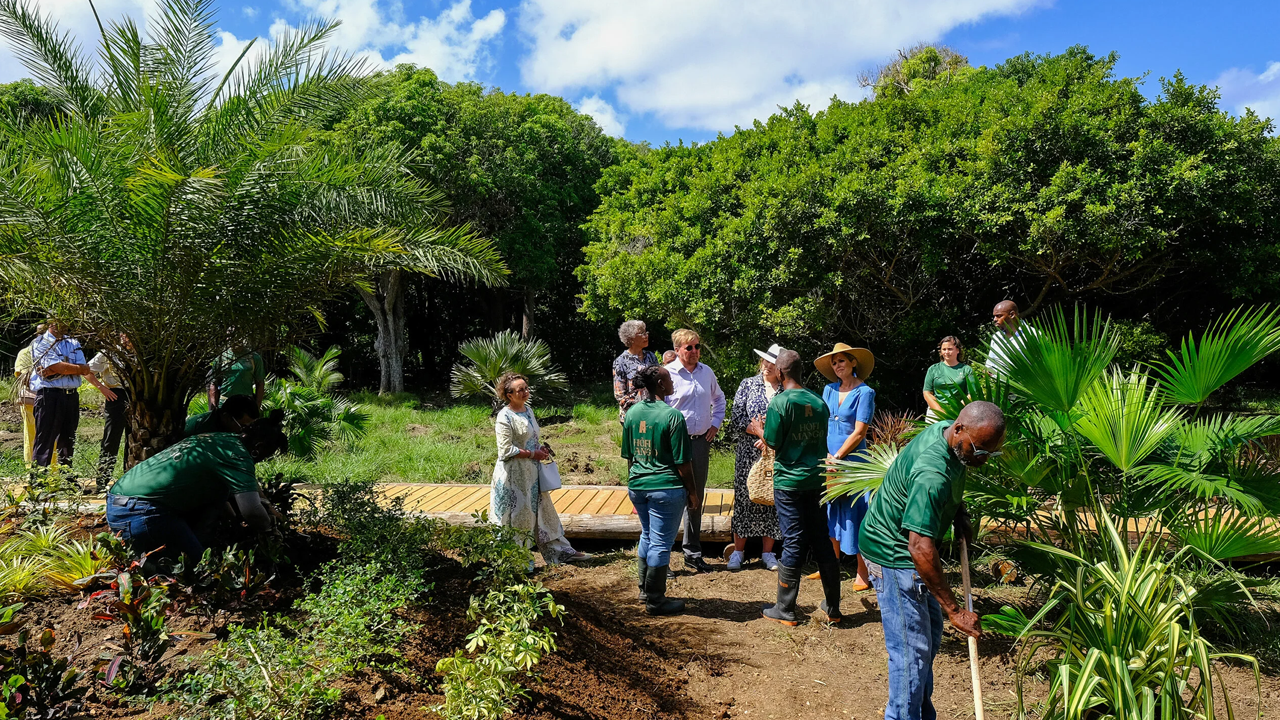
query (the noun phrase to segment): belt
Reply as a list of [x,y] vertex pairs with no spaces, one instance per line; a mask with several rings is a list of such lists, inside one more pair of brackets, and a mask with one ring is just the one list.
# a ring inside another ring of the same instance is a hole
[[63,388],[50,387],[46,388],[42,388],[36,392],[37,394],[47,392],[53,392],[69,394],[78,393],[78,388]]
[[127,506],[128,503],[132,498],[128,496],[110,495],[109,494],[108,499],[111,505],[119,507]]

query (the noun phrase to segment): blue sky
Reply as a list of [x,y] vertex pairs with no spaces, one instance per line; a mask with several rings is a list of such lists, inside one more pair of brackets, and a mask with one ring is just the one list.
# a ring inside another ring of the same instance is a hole
[[[1097,53],[1119,52],[1118,73],[1130,76],[1148,75],[1147,94],[1158,93],[1158,79],[1181,69],[1191,81],[1222,87],[1224,108],[1239,113],[1247,106],[1270,118],[1280,116],[1280,2],[1152,0],[824,0],[400,0],[235,0],[219,3],[219,64],[226,67],[250,38],[271,36],[318,16],[343,20],[332,43],[380,68],[407,61],[433,68],[448,81],[472,80],[509,91],[558,93],[595,118],[607,132],[639,142],[705,141],[799,100],[821,110],[833,94],[849,100],[861,97],[856,74],[891,59],[896,49],[920,42],[942,42],[967,55],[974,65],[994,64],[1021,52],[1056,53],[1080,43]],[[87,0],[34,0],[34,5],[91,45],[97,40]],[[96,0],[103,17],[132,16],[143,22],[158,0]],[[0,52],[0,82],[27,75],[8,52]]]

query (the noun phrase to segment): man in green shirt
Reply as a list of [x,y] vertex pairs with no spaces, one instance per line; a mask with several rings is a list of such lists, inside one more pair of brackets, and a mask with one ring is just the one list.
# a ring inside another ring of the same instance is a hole
[[820,607],[831,623],[840,622],[840,566],[829,538],[826,515],[821,506],[825,483],[824,463],[827,453],[828,408],[822,398],[802,386],[800,382],[802,367],[798,353],[784,349],[778,353],[776,365],[783,379],[783,389],[770,402],[763,428],[758,417],[747,432],[761,436],[766,444],[776,452],[774,467],[774,499],[783,549],[779,560],[776,604],[762,608],[764,617],[789,626],[797,625],[796,604],[806,549],[811,549],[816,556],[825,598]]
[[932,664],[940,646],[944,610],[956,629],[975,637],[981,636],[980,619],[958,603],[946,580],[936,545],[954,523],[956,534],[970,541],[972,532],[963,503],[966,467],[979,467],[1000,453],[1005,434],[1005,421],[999,406],[980,401],[967,404],[955,420],[938,422],[925,429],[906,446],[891,465],[870,504],[861,532],[861,549],[877,593],[889,662],[889,697],[884,716],[886,720],[918,720],[937,717],[931,701],[933,682]]
[[663,401],[674,389],[670,373],[664,366],[644,367],[633,376],[632,385],[641,390],[639,401],[629,407],[624,420],[621,455],[629,461],[628,494],[642,525],[637,555],[641,595],[649,615],[667,615],[683,610],[685,601],[666,598],[667,569],[671,550],[686,506],[696,513],[699,509],[700,495],[694,491],[693,450],[684,415]]
[[210,409],[216,409],[219,405],[220,399],[238,395],[247,395],[254,398],[256,407],[260,408],[265,394],[265,367],[261,355],[243,346],[226,350],[221,357],[214,361],[208,391]]
[[259,494],[254,465],[288,445],[279,424],[284,413],[275,410],[271,416],[252,423],[240,433],[208,433],[184,439],[133,467],[110,488],[107,497],[107,519],[109,527],[141,554],[160,550],[171,559],[183,554],[198,559],[205,549],[199,531],[208,526],[228,500],[232,500],[251,530],[260,533],[270,530],[271,518]]

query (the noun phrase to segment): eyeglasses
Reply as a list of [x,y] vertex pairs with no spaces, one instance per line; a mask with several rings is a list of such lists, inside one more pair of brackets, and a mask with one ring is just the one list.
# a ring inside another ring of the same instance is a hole
[[974,456],[978,458],[994,458],[1002,455],[1004,451],[986,451],[978,448],[971,440],[970,442]]
[[530,390],[526,387],[518,388],[510,391],[510,394],[527,394]]
[[701,346],[699,342],[695,344],[686,345],[682,348],[686,351],[691,351],[700,350]]

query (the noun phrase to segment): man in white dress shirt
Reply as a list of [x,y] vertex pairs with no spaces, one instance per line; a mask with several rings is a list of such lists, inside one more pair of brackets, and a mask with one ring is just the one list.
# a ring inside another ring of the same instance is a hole
[[[710,446],[724,420],[726,400],[713,371],[700,361],[701,347],[699,336],[693,330],[681,329],[672,333],[672,340],[677,356],[676,360],[665,366],[671,375],[674,392],[666,398],[667,404],[682,412],[690,435],[695,492],[704,500],[709,463]],[[694,512],[686,511],[683,529],[683,553],[686,566],[698,572],[708,572],[713,568],[704,561],[700,539],[702,504]]]

